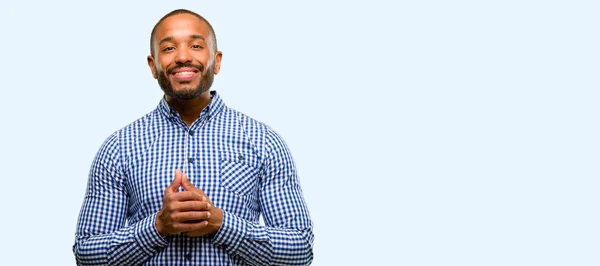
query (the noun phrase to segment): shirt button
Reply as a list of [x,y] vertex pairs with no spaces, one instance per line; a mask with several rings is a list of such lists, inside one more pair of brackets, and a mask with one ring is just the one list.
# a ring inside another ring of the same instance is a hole
[[190,135],[194,135],[195,131],[194,133],[194,130],[190,130],[189,133]]
[[194,158],[188,158],[188,162],[191,163],[195,162],[194,161]]
[[185,259],[190,260],[191,260],[191,255],[192,254],[188,253],[186,254],[185,255]]

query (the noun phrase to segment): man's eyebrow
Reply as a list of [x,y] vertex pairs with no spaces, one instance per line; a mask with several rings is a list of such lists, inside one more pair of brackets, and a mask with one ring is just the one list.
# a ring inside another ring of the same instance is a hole
[[160,40],[158,44],[159,45],[160,45],[165,42],[169,42],[173,40],[173,37],[171,36],[167,37],[166,37]]
[[190,38],[193,39],[200,39],[204,41],[206,41],[204,37],[201,35],[190,35]]
[[[168,42],[173,41],[174,38],[171,36],[169,36],[164,38],[159,41],[158,45],[160,45],[165,42]],[[207,40],[201,35],[193,34],[195,35],[190,35],[189,38],[193,40],[195,39],[199,39],[205,41]]]

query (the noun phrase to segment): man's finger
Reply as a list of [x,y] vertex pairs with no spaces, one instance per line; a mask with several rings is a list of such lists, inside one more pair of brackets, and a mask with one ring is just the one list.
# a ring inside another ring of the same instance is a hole
[[209,201],[205,193],[200,189],[196,187],[190,182],[185,173],[183,173],[182,176],[182,180],[181,182],[184,189],[184,190],[189,191],[191,191],[197,193],[201,196],[201,201]]
[[189,180],[186,174],[182,174],[182,178],[181,181],[182,185],[185,190],[190,191],[198,190]]
[[173,225],[173,227],[176,231],[181,232],[186,232],[195,231],[203,228],[207,226],[208,225],[208,221],[205,220],[194,223],[177,223]]
[[168,194],[176,192],[181,185],[183,172],[182,174],[181,170],[177,169],[175,172],[174,178],[172,182],[165,190],[165,195]]
[[[211,208],[211,204],[205,201],[190,200],[188,201],[179,202],[173,209],[173,211],[183,212],[192,211],[209,211]],[[181,194],[186,192],[182,192],[178,194]]]
[[178,222],[191,223],[197,223],[210,218],[210,212],[206,211],[188,211],[184,212],[179,212],[173,215],[172,219]]
[[196,191],[183,191],[181,192],[175,193],[171,195],[169,195],[169,199],[172,201],[182,202],[189,201],[203,201],[203,196]]

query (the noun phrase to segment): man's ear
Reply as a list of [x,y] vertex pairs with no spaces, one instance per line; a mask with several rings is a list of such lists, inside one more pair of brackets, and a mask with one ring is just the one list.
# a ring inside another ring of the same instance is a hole
[[152,74],[155,79],[157,79],[157,77],[156,66],[154,62],[154,58],[150,55],[147,58],[147,62],[149,67],[150,67]]
[[217,51],[215,55],[215,57],[214,74],[218,74],[220,70],[221,63],[222,57],[222,53],[221,51]]

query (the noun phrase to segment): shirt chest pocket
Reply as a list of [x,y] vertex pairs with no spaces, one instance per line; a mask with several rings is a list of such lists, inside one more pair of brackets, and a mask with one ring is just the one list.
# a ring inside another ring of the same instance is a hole
[[222,186],[234,193],[243,196],[256,193],[259,181],[259,165],[258,160],[255,156],[231,152],[220,152],[219,164],[220,168],[219,170],[220,174],[219,180]]

